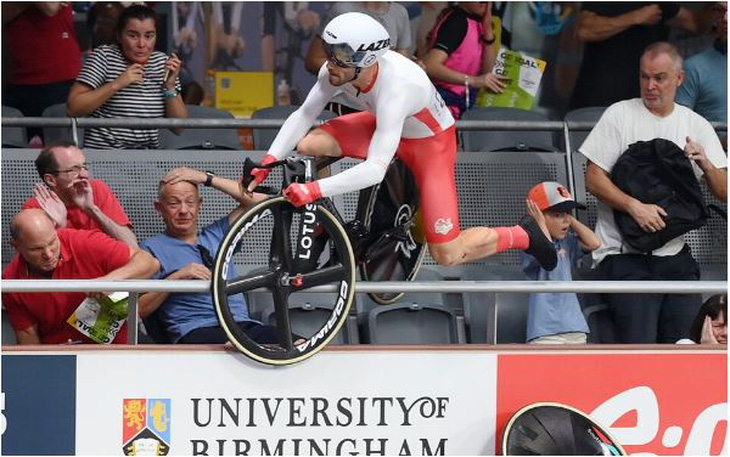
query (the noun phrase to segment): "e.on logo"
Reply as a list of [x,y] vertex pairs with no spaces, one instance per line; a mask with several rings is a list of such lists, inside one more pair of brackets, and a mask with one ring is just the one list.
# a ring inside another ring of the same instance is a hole
[[500,434],[509,418],[522,407],[537,402],[559,402],[581,410],[606,427],[629,454],[684,455],[727,455],[727,359],[724,352],[707,354],[690,351],[668,351],[664,353],[633,353],[615,351],[603,353],[582,353],[503,354],[498,357],[497,428]]
[[[591,412],[590,416],[600,424],[610,429],[613,436],[623,446],[640,446],[647,445],[655,440],[660,431],[661,416],[658,400],[653,390],[647,386],[640,386],[622,392],[607,400]],[[713,437],[718,433],[718,427],[727,429],[727,403],[718,403],[707,407],[695,418],[689,431],[682,454],[687,455],[705,455],[718,454],[712,452]],[[664,448],[671,449],[677,448],[682,441],[685,431],[682,426],[674,425],[668,425],[662,430],[661,443]],[[635,411],[637,417],[635,427],[621,427],[613,425],[625,415]],[[726,433],[722,433],[716,439],[723,443],[719,455],[727,455],[727,444]]]

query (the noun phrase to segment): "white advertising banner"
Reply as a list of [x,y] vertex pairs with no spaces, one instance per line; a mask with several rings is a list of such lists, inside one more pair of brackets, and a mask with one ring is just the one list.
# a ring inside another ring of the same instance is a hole
[[164,351],[88,352],[77,355],[76,454],[143,454],[141,453],[204,455],[481,455],[494,453],[496,436],[497,354],[479,351],[325,351],[304,363],[288,367],[267,367],[256,363],[237,353]]

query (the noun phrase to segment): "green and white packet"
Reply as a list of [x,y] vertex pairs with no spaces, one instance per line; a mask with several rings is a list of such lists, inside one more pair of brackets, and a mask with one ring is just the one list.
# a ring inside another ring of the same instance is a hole
[[497,94],[484,89],[480,90],[475,105],[481,107],[504,107],[531,110],[538,92],[542,76],[546,67],[546,61],[532,57],[520,52],[501,47],[492,71],[495,74],[508,78],[507,86],[501,94]]
[[87,297],[69,318],[67,322],[78,331],[100,344],[111,344],[117,335],[127,318],[128,292],[114,292],[100,301]]

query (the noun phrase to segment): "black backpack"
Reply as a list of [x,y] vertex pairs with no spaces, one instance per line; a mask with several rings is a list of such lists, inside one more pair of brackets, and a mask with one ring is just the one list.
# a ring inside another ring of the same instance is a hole
[[656,139],[649,141],[640,141],[633,144],[621,155],[611,171],[611,181],[625,193],[647,204],[655,204],[663,208],[669,215],[665,218],[666,228],[656,233],[644,232],[628,213],[614,210],[614,217],[619,231],[627,243],[633,248],[642,252],[649,252],[659,248],[672,239],[694,229],[701,227],[707,222],[707,209],[700,185],[694,173],[692,165],[681,148],[671,141],[663,139]]

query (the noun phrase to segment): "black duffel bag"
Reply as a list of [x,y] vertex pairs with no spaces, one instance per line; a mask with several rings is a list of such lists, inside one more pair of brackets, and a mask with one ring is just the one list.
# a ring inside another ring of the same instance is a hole
[[649,252],[659,248],[674,238],[704,225],[707,218],[707,209],[700,185],[694,173],[692,165],[681,148],[671,141],[663,139],[656,139],[649,141],[640,141],[633,144],[619,157],[610,174],[612,182],[625,193],[646,204],[654,204],[663,208],[669,214],[664,219],[666,226],[663,230],[652,233],[644,231],[629,214],[618,210],[614,210],[614,217],[619,231],[626,242],[633,248],[642,252]]

